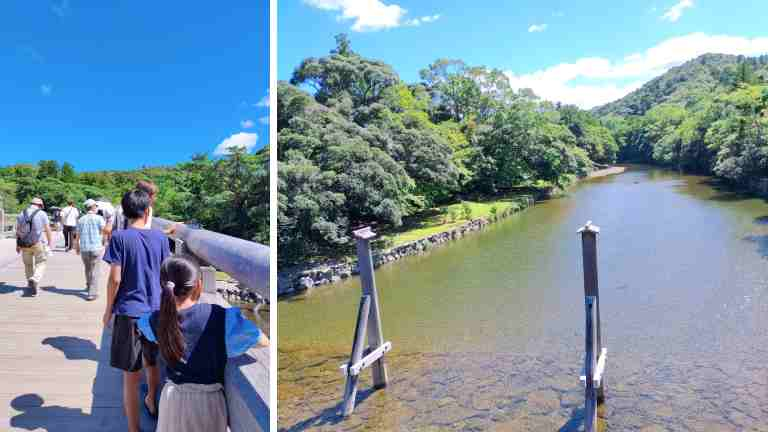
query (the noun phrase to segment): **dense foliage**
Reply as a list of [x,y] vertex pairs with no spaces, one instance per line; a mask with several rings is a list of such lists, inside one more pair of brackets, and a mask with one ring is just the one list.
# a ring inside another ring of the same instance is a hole
[[596,109],[595,112],[601,114],[603,124],[611,130],[620,147],[619,160],[660,164],[686,171],[717,175],[736,184],[743,185],[758,177],[768,176],[768,60],[768,56],[753,58],[708,54],[682,65],[655,79],[623,99]]
[[397,227],[407,218],[434,207],[460,200],[464,196],[507,193],[512,187],[563,186],[592,169],[592,162],[613,163],[619,150],[612,134],[593,114],[574,107],[541,102],[530,90],[513,91],[506,75],[499,70],[470,66],[459,60],[439,59],[420,72],[421,82],[406,84],[389,65],[354,53],[346,36],[338,35],[335,48],[326,57],[305,59],[295,70],[291,81],[278,83],[278,239],[282,263],[295,263],[310,257],[342,254],[349,250],[351,229],[363,224]]
[[117,204],[123,193],[135,185],[138,180],[152,180],[159,188],[156,215],[172,220],[197,222],[207,229],[268,244],[269,236],[269,182],[268,153],[266,149],[254,154],[247,154],[240,150],[233,152],[224,158],[213,160],[204,155],[194,156],[192,160],[172,167],[144,168],[133,171],[106,171],[77,173],[72,165],[66,162],[61,165],[56,161],[44,160],[35,165],[21,164],[0,168],[0,198],[7,212],[20,211],[34,195],[43,198],[47,206],[65,206],[68,199],[72,199],[79,206],[88,198],[101,198]]

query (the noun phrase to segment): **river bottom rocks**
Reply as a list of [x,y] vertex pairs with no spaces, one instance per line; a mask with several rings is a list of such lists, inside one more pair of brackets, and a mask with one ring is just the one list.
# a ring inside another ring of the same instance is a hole
[[[431,250],[462,238],[469,234],[483,230],[490,224],[510,216],[534,204],[533,197],[529,197],[518,202],[519,208],[509,208],[495,216],[488,218],[477,218],[457,227],[441,232],[386,250],[374,252],[373,259],[375,267],[394,262],[406,257],[425,254]],[[308,290],[315,287],[337,282],[350,277],[359,273],[357,262],[328,262],[309,268],[295,268],[281,271],[278,275],[278,296],[289,295]]]
[[[281,351],[279,360],[278,427],[280,431],[557,431],[563,432],[584,430],[584,391],[578,382],[579,364],[567,364],[550,357],[509,354],[460,353],[389,353],[386,358],[391,383],[385,390],[371,391],[370,370],[361,375],[358,394],[358,404],[353,415],[345,419],[338,415],[345,380],[337,367],[347,359],[341,355],[329,356],[315,350],[299,350],[288,352]],[[743,366],[735,376],[725,368],[713,368],[693,363],[672,363],[655,372],[642,363],[654,360],[650,357],[628,368],[614,366],[613,372],[624,375],[612,376],[608,367],[606,401],[599,409],[600,430],[639,431],[768,431],[765,380],[766,374],[757,370],[745,375]]]

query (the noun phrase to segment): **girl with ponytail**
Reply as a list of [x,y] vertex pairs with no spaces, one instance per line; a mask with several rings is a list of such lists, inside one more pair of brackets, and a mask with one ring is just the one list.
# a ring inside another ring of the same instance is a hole
[[160,270],[162,293],[160,310],[138,320],[138,327],[146,339],[158,345],[160,353],[166,363],[168,380],[163,389],[160,399],[157,432],[185,431],[194,432],[223,432],[227,430],[227,410],[223,392],[225,367],[228,358],[239,356],[255,345],[268,346],[268,340],[256,326],[244,318],[238,308],[226,308],[206,303],[199,303],[202,287],[199,268],[190,260],[180,257],[171,257],[164,261]]

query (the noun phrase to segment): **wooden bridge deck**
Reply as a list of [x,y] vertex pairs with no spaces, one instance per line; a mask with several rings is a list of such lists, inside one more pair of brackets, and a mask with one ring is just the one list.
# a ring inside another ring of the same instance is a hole
[[[110,331],[104,331],[100,321],[105,306],[106,266],[102,266],[101,295],[97,301],[87,302],[84,296],[85,280],[82,261],[74,252],[63,253],[61,239],[51,258],[37,298],[26,297],[26,283],[22,259],[15,254],[13,241],[0,240],[0,430],[25,431],[125,431],[127,426],[122,407],[122,379],[119,371],[109,366]],[[153,430],[149,418],[142,418],[143,430]]]

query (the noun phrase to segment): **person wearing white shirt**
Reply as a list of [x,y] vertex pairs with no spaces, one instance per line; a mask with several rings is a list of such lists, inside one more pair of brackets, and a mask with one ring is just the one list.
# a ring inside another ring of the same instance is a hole
[[72,239],[77,226],[77,222],[79,218],[80,214],[79,210],[73,205],[73,201],[69,200],[68,205],[61,210],[61,216],[63,228],[63,233],[65,241],[65,251],[69,251],[74,247]]

